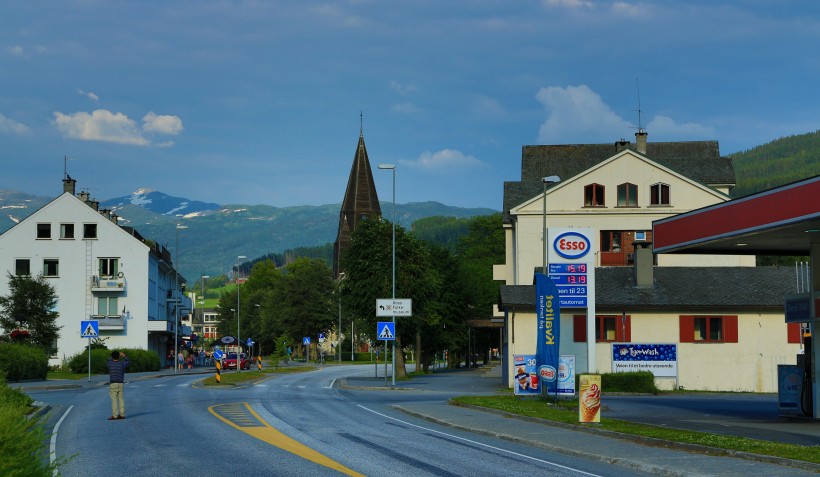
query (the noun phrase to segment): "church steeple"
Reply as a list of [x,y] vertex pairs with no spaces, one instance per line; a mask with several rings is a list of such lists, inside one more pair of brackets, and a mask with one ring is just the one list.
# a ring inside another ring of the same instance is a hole
[[333,264],[334,276],[338,277],[342,270],[339,263],[340,258],[350,245],[352,233],[361,220],[372,217],[381,217],[381,210],[365,145],[362,128],[360,126],[360,134],[344,198],[341,205],[337,238],[334,247],[334,257]]

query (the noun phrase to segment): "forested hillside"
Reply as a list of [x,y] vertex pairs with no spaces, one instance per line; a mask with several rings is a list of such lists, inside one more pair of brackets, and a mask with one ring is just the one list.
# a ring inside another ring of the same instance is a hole
[[736,177],[736,185],[731,194],[733,198],[742,197],[757,192],[793,182],[820,174],[820,130],[807,134],[788,136],[751,149],[730,155],[734,162]]

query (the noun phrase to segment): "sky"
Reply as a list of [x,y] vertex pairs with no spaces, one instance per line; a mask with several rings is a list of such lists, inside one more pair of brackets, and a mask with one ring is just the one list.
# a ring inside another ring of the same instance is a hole
[[[718,140],[723,156],[788,136],[820,130],[820,1],[730,0],[636,1],[579,0],[253,1],[0,1],[0,187],[49,197],[61,194],[64,169],[77,181],[77,187],[101,201],[148,188],[171,195],[221,204],[264,204],[279,207],[341,203],[359,136],[363,132],[380,199],[399,203],[435,201],[454,206],[502,209],[503,182],[520,180],[521,146],[540,144],[613,143],[622,138],[633,141],[637,127],[646,128],[649,141]],[[394,192],[391,171],[377,169],[379,163],[396,165]]]

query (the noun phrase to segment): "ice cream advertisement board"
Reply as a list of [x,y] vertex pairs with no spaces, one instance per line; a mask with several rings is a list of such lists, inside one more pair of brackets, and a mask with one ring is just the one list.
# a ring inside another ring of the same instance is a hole
[[600,423],[601,394],[601,375],[581,375],[579,387],[579,423]]
[[539,395],[541,391],[540,386],[536,363],[536,359],[535,355],[514,355],[514,368],[515,372],[514,383],[514,395]]

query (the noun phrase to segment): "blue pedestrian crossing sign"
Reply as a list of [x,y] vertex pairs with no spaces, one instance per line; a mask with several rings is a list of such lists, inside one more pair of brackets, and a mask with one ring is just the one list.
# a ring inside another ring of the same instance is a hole
[[395,340],[395,324],[392,322],[377,322],[377,340]]
[[309,345],[311,344],[311,340],[310,337],[304,337],[303,340],[303,345]]
[[97,338],[99,335],[99,322],[96,320],[92,320],[88,321],[81,321],[81,338]]

